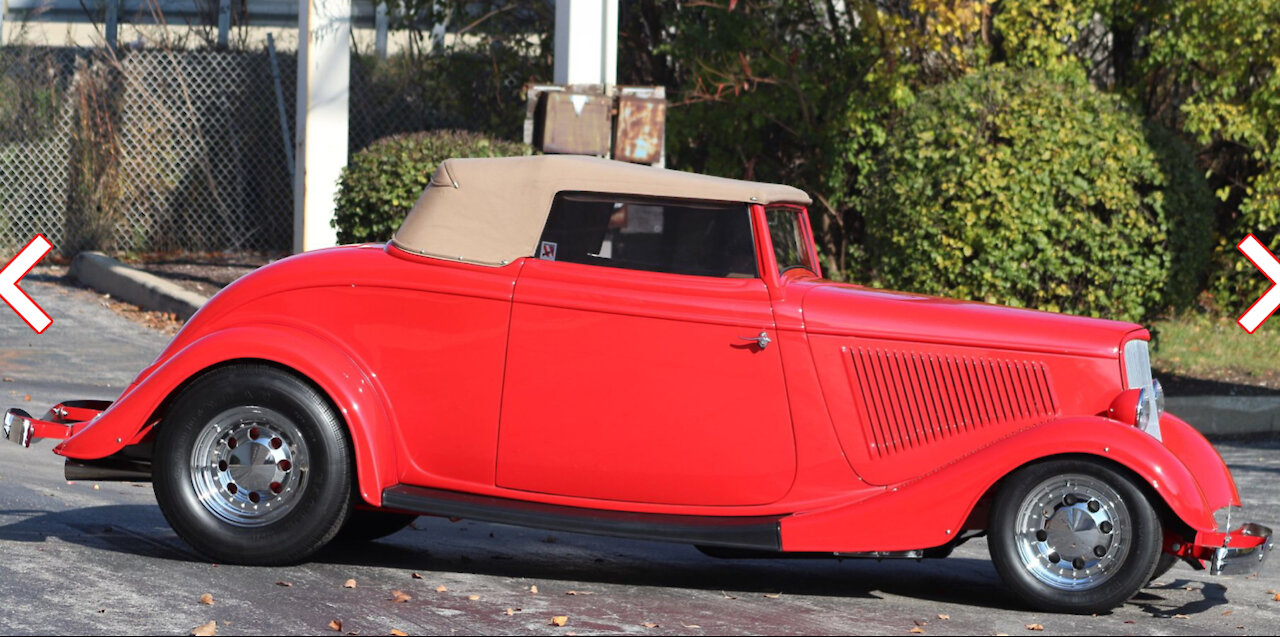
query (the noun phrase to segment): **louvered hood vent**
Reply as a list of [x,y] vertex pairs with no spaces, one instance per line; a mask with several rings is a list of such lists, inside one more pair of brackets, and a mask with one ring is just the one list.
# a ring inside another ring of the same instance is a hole
[[900,452],[925,446],[998,424],[1004,429],[1023,424],[1028,425],[1044,421],[1057,414],[1058,407],[1043,363],[989,358],[940,355],[862,347],[850,349],[853,370],[864,411],[865,436],[873,458],[883,458]]

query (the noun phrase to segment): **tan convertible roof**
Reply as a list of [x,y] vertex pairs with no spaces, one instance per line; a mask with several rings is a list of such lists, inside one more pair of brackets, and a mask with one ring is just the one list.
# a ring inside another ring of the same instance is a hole
[[557,192],[574,191],[750,203],[811,203],[805,192],[789,186],[740,181],[582,156],[547,155],[507,158],[450,159],[443,162],[391,241],[397,247],[414,253],[487,265],[502,265],[521,257],[532,256]]

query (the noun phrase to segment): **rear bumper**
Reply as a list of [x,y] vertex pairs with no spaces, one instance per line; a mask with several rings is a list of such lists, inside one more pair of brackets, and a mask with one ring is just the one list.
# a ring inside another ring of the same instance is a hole
[[3,434],[5,439],[28,448],[33,440],[50,439],[63,440],[70,437],[86,426],[110,405],[110,401],[90,400],[76,400],[64,402],[54,406],[42,418],[35,418],[23,410],[15,408],[8,409],[3,418]]

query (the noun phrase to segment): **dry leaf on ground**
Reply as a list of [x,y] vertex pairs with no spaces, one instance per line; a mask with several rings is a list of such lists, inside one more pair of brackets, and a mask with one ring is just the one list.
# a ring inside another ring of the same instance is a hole
[[277,581],[276,583],[275,581],[275,586],[284,587],[291,587],[294,585],[290,582],[284,581]]
[[505,609],[505,613],[507,616],[511,616],[515,614],[516,610],[512,608],[509,607]]
[[1183,614],[1175,614],[1172,618],[1179,619],[1189,619],[1191,618],[1187,615]]
[[1234,610],[1232,609],[1227,609],[1229,610],[1225,610],[1222,614],[1222,616],[1228,616],[1232,614],[1233,614]]
[[780,598],[782,594],[780,593],[768,593],[763,595],[763,597],[772,599],[776,599]]
[[723,598],[733,600],[738,599],[738,597],[731,595],[724,591],[721,591]]
[[468,600],[473,601],[477,601],[481,599],[481,595],[471,594],[473,595],[468,595]]
[[1280,593],[1276,593],[1274,596],[1272,601],[1280,602]]
[[582,595],[591,595],[595,593],[588,591],[581,591],[571,590],[566,592],[566,595],[575,595],[573,596]]
[[332,630],[341,632],[343,628],[343,622],[339,619],[332,619],[328,624],[328,628],[332,629]]
[[561,615],[563,616],[554,616],[549,620],[548,625],[554,625],[552,626],[562,627],[566,625],[568,621],[568,616]]
[[642,625],[647,628],[651,629],[660,627],[660,624],[653,622],[646,622],[642,623]]
[[1034,631],[1043,631],[1044,629],[1043,625],[1037,623],[1033,624],[1026,624],[1025,626],[1027,630]]
[[420,580],[424,578],[423,577],[422,575],[416,572],[415,572],[411,574],[411,578],[416,580]]
[[350,589],[356,588],[357,584],[355,579],[349,579],[344,582],[343,587]]
[[413,598],[400,590],[393,590],[391,594],[392,600],[397,603],[403,603],[411,600]]
[[917,626],[913,626],[910,630],[909,632],[911,633],[918,634],[924,634],[925,632],[921,627]]
[[214,605],[214,600],[212,595],[208,593],[203,593],[199,599],[199,603],[205,605]]
[[929,623],[927,621],[919,620],[913,620],[913,622],[916,626],[921,627],[925,626]]
[[687,624],[681,623],[681,626],[687,629],[700,629],[701,627],[700,625],[692,624]]
[[191,629],[189,634],[198,637],[210,637],[216,635],[217,625],[216,621],[211,621]]
[[389,634],[393,636],[400,637],[407,637],[407,633],[398,629],[392,629]]
[[529,591],[532,594],[538,594],[538,587],[535,585],[531,585]]
[[950,618],[949,614],[938,614],[937,617],[940,620],[949,620]]
[[447,592],[448,590],[446,586],[444,585],[438,585],[435,590],[438,593]]

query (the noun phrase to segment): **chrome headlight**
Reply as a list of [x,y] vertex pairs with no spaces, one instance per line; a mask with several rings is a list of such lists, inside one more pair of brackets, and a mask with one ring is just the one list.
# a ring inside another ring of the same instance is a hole
[[1140,389],[1140,394],[1137,415],[1137,426],[1159,440],[1161,439],[1160,418],[1164,410],[1164,394],[1159,382],[1152,378],[1149,356],[1148,342],[1136,339],[1126,342],[1123,350],[1125,370],[1125,378],[1128,389]]

